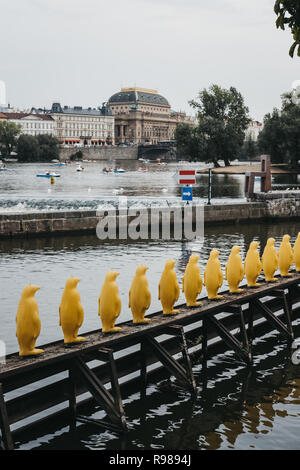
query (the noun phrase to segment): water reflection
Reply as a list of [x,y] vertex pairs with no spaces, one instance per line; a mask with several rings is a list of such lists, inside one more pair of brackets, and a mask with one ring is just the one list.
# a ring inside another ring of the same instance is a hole
[[[99,431],[92,425],[79,426],[71,432],[66,428],[54,432],[54,428],[43,428],[42,435],[36,436],[28,434],[21,444],[21,449],[28,446],[43,449],[78,449],[82,448],[115,450],[150,449],[184,450],[251,449],[300,449],[298,435],[300,412],[300,368],[291,364],[287,343],[274,333],[258,338],[253,348],[255,360],[254,365],[249,368],[238,363],[230,352],[214,355],[209,362],[208,375],[205,382],[199,370],[197,374],[197,364],[194,364],[198,386],[198,394],[196,398],[163,381],[155,385],[148,385],[147,396],[143,399],[138,391],[125,400],[125,411],[129,424],[129,432],[123,437],[108,431]],[[89,414],[94,417],[100,417],[97,407],[90,406]],[[296,334],[300,335],[300,325],[297,325]],[[47,443],[43,436],[47,432]]]

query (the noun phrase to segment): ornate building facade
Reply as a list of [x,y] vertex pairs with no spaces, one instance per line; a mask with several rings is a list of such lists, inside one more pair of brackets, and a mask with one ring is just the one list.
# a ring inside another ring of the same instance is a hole
[[9,113],[0,113],[0,119],[5,119],[15,123],[15,124],[20,125],[22,134],[30,135],[35,136],[43,134],[54,135],[54,121],[50,115],[33,113],[7,112]]
[[72,146],[76,145],[87,146],[94,146],[114,143],[114,118],[110,110],[105,105],[100,108],[89,108],[85,109],[80,106],[71,107],[67,106],[61,106],[60,103],[53,103],[51,110],[49,112],[54,120],[54,134],[63,145]]
[[185,113],[172,111],[169,102],[155,90],[145,89],[135,87],[133,88],[122,88],[120,92],[116,93],[110,97],[107,103],[115,119],[115,143],[147,143],[156,144],[162,141],[169,141],[173,140],[176,126],[179,122],[187,122],[194,126],[194,121],[187,117]]

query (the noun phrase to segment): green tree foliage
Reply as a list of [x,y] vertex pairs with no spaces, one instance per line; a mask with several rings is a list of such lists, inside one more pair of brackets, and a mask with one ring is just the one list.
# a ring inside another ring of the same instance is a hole
[[70,155],[70,161],[75,161],[82,160],[83,156],[83,154],[81,150],[80,150],[76,152],[75,153]]
[[282,110],[274,109],[272,114],[267,114],[264,119],[264,126],[263,130],[260,134],[258,139],[259,147],[263,153],[267,153],[271,155],[272,162],[279,163],[287,163],[293,167],[297,167],[300,159],[300,105],[293,103],[291,93],[282,94]]
[[17,144],[17,148],[16,148],[18,156],[18,160],[21,162],[39,161],[39,146],[37,138],[35,136],[22,134],[19,138]]
[[39,160],[42,161],[50,161],[53,159],[58,159],[59,157],[59,144],[58,140],[54,137],[50,135],[45,134],[37,135],[37,139],[39,147]]
[[251,136],[244,140],[244,142],[241,151],[240,159],[245,160],[253,160],[260,154],[258,144]]
[[224,160],[225,165],[229,165],[231,160],[233,160],[239,156],[243,144],[245,131],[250,120],[248,117],[248,109],[244,104],[244,100],[241,94],[233,87],[228,90],[224,89],[217,85],[212,85],[209,90],[203,89],[198,95],[198,99],[190,101],[190,105],[197,111],[198,125],[193,129],[188,129],[187,125],[178,125],[176,131],[175,137],[178,153],[182,153],[188,155],[193,159],[209,162],[213,162],[215,166],[219,166],[218,161]]
[[289,51],[289,54],[292,58],[297,47],[297,55],[300,56],[300,4],[299,0],[276,0],[274,10],[277,16],[276,24],[277,28],[284,30],[286,25],[290,28],[294,41]]
[[22,134],[18,140],[17,147],[18,159],[20,162],[39,161],[43,161],[47,162],[59,158],[59,143],[57,139],[50,135],[43,134],[36,136],[26,135]]
[[0,146],[1,156],[5,158],[9,156],[15,145],[17,136],[21,133],[21,127],[16,125],[16,124],[7,120],[0,120]]

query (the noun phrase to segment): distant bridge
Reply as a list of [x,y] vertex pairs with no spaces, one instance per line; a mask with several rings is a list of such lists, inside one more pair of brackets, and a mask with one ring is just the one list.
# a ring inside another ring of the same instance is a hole
[[160,142],[156,144],[139,144],[138,149],[138,158],[144,157],[145,156],[150,159],[154,159],[159,157],[157,156],[161,155],[169,159],[176,159],[176,153],[175,144],[172,142]]

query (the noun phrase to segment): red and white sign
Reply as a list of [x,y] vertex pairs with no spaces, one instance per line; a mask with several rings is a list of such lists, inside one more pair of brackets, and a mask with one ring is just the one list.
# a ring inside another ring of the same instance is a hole
[[182,185],[187,185],[196,184],[196,181],[195,170],[179,170],[179,184]]

